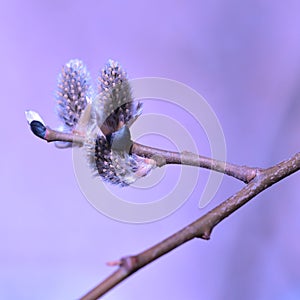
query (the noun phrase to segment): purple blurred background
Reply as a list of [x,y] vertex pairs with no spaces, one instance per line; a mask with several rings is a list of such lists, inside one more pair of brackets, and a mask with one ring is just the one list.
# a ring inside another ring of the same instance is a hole
[[[299,150],[300,82],[300,3],[296,1],[148,1],[19,1],[13,0],[0,3],[2,112],[1,198],[0,299],[77,299],[113,271],[105,262],[141,251],[171,234],[190,222],[242,187],[241,183],[231,178],[225,178],[216,198],[202,211],[197,208],[199,196],[195,191],[186,203],[172,215],[160,221],[142,225],[126,224],[109,219],[95,210],[80,192],[73,170],[71,150],[60,151],[36,138],[29,131],[24,114],[25,109],[33,109],[39,112],[49,125],[58,126],[53,96],[60,67],[71,58],[79,58],[85,61],[94,77],[109,57],[119,60],[127,70],[131,78],[151,76],[165,77],[183,82],[201,93],[214,109],[222,125],[227,143],[228,161],[248,165],[265,167],[289,157]],[[109,293],[104,299],[175,299],[300,299],[300,229],[299,174],[295,174],[262,194],[215,229],[211,241],[194,240],[146,267]],[[162,112],[158,106],[144,106],[147,112]]]

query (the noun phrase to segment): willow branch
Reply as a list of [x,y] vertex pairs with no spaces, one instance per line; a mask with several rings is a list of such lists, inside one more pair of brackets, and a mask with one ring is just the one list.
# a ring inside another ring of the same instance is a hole
[[[130,153],[145,157],[154,158],[158,166],[160,167],[167,164],[177,164],[193,166],[204,168],[226,174],[226,175],[231,176],[246,183],[250,182],[256,175],[257,168],[254,168],[246,166],[241,166],[203,156],[186,151],[180,152],[176,152],[164,150],[143,145],[133,142]],[[36,131],[31,128],[34,133],[39,137],[49,142],[61,141],[66,142],[70,142],[80,146],[84,144],[85,138],[78,133],[66,133],[54,130],[41,124],[39,125],[44,127],[43,134],[36,134]]]
[[136,154],[140,156],[152,157],[157,157],[161,159],[161,165],[168,164],[178,164],[194,166],[204,168],[226,174],[247,183],[251,181],[255,177],[256,173],[256,168],[245,166],[240,166],[226,162],[210,158],[196,154],[187,151],[179,152],[168,151],[160,149],[142,145],[134,142],[131,151]]
[[201,238],[206,240],[210,239],[211,234],[215,226],[264,190],[300,169],[300,152],[289,159],[267,169],[256,169],[256,177],[237,193],[226,200],[203,216],[161,242],[146,250],[136,255],[125,257],[118,261],[119,268],[106,279],[84,296],[80,300],[95,300],[102,296],[122,281],[148,264],[181,245],[195,238]]

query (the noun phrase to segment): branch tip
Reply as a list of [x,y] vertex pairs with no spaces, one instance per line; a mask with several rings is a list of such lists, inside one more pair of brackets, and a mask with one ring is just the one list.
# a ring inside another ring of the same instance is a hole
[[29,125],[34,121],[38,121],[43,125],[45,126],[45,124],[43,120],[37,112],[30,110],[26,110],[25,112],[25,116],[27,121]]
[[122,262],[121,260],[118,260],[114,261],[110,261],[105,264],[110,267],[117,266],[121,266]]

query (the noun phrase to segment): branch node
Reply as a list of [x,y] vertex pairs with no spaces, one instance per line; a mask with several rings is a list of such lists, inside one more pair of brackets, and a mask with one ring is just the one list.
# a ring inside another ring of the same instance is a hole
[[[249,172],[248,173],[246,177],[246,183],[248,183],[258,176],[262,170],[261,168],[254,168]],[[248,168],[247,166],[243,166],[241,167],[246,169]]]
[[126,256],[121,259],[120,267],[121,267],[127,271],[128,272],[134,272],[138,267],[138,261],[137,256]]
[[106,263],[106,265],[111,267],[112,266],[119,266],[123,263],[122,262],[121,260],[117,260],[113,261],[110,261]]
[[163,156],[155,154],[156,155],[151,156],[151,160],[152,158],[155,162],[157,167],[161,167],[165,165],[166,165],[166,160]]
[[206,230],[208,231],[205,231],[198,237],[205,240],[210,240],[211,232],[211,230]]

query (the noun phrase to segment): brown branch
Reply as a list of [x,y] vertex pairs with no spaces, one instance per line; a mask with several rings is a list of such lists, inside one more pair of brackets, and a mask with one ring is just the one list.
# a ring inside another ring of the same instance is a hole
[[80,146],[84,144],[84,137],[78,134],[67,133],[59,131],[54,130],[48,127],[46,127],[46,131],[44,139],[45,140],[48,142],[53,142],[57,141],[70,142]]
[[141,268],[190,240],[196,238],[200,238],[208,240],[214,227],[223,220],[264,190],[300,169],[300,151],[290,159],[282,162],[272,167],[265,169],[256,169],[256,177],[237,193],[226,200],[203,216],[166,239],[141,253],[137,255],[125,257],[121,259],[119,268],[111,275],[88,293],[80,299],[83,300],[95,300],[102,296],[122,281]]
[[[90,300],[97,299],[135,272],[158,258],[190,240],[194,238],[200,238],[208,240],[215,226],[254,197],[275,183],[292,174],[300,169],[300,152],[288,160],[266,169],[252,168],[245,166],[240,166],[227,163],[188,152],[181,153],[163,150],[133,143],[130,151],[140,156],[149,157],[156,160],[158,166],[162,166],[166,164],[180,164],[201,167],[220,172],[243,181],[248,184],[234,195],[203,216],[181,230],[154,246],[137,255],[125,257],[120,260],[112,262],[108,265],[115,266],[120,266],[117,270],[87,294],[80,299],[85,300]],[[35,135],[49,142],[58,141],[71,142],[81,146],[84,144],[85,138],[76,132],[70,134],[57,131],[45,126],[40,118],[30,122],[31,129]],[[32,119],[32,114],[28,116]]]
[[131,152],[136,154],[140,156],[144,156],[154,158],[156,157],[159,165],[161,166],[165,164],[178,164],[194,166],[204,168],[226,174],[242,181],[246,183],[250,182],[256,175],[257,168],[255,168],[244,166],[240,166],[226,162],[210,158],[196,154],[186,151],[180,153],[178,152],[168,151],[142,145],[134,142],[132,146]]
[[[182,152],[176,152],[159,149],[143,145],[134,142],[131,148],[131,152],[140,156],[147,157],[154,159],[159,167],[168,164],[177,164],[193,166],[204,168],[226,174],[244,182],[249,183],[256,175],[257,168],[254,168],[246,166],[241,166],[195,154],[186,151]],[[43,139],[49,142],[60,141],[67,142],[71,142],[77,145],[84,145],[85,138],[77,133],[66,133],[54,130],[46,126],[46,130]]]

